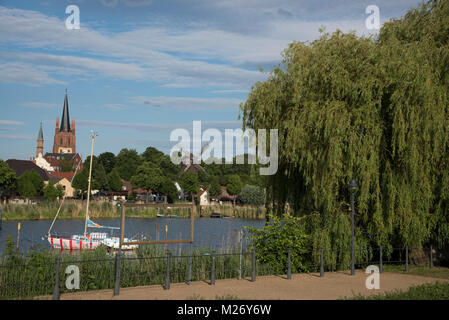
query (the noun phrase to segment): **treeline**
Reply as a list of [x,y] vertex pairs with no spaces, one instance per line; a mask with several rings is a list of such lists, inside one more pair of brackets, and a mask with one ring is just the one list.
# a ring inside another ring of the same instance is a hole
[[[170,156],[153,147],[149,147],[140,154],[134,149],[123,148],[117,155],[111,152],[105,152],[92,158],[92,179],[91,190],[122,191],[122,180],[130,181],[133,189],[140,188],[147,190],[152,190],[153,194],[167,195],[169,203],[179,198],[179,193],[174,182],[178,182],[188,198],[199,192],[200,188],[208,190],[211,197],[216,197],[222,194],[221,186],[226,186],[229,195],[240,195],[243,202],[256,205],[263,205],[265,201],[263,188],[266,182],[265,177],[258,175],[258,166],[251,164],[236,164],[235,157],[232,164],[225,163],[223,158],[222,164],[208,164],[202,163],[201,166],[204,170],[182,172],[180,165],[176,165],[171,161]],[[82,193],[87,192],[90,161],[90,156],[85,159],[83,168],[74,178],[72,186]]]

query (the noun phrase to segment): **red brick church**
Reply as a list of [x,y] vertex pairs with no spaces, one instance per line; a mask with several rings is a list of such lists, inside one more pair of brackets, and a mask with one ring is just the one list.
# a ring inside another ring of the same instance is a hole
[[80,164],[79,172],[82,168],[82,160],[80,155],[76,151],[75,119],[70,120],[68,99],[67,90],[66,90],[61,121],[59,121],[59,117],[56,118],[56,124],[52,152],[48,152],[44,154],[44,142],[42,124],[41,123],[37,141],[36,156],[32,156],[32,159],[37,165],[51,174],[57,172],[72,172],[72,176],[79,162]]

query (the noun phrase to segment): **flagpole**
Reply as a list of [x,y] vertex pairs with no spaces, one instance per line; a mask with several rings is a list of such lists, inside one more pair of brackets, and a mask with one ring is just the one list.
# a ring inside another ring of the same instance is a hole
[[89,171],[88,186],[87,199],[86,214],[84,232],[84,237],[86,237],[87,228],[88,214],[90,197],[91,183],[92,163],[93,159],[94,141],[95,134],[93,130],[91,132],[92,136],[91,149],[90,166]]

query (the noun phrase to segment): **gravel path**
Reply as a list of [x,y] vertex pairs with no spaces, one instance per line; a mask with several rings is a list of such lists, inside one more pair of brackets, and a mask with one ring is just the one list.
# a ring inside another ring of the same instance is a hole
[[[113,290],[103,290],[62,294],[60,299],[71,300],[101,300],[122,299],[145,300],[183,300],[200,299],[213,300],[219,297],[231,296],[235,298],[251,300],[265,299],[270,300],[330,300],[347,297],[360,293],[364,295],[375,294],[396,289],[405,290],[411,286],[439,281],[449,282],[449,280],[439,279],[413,275],[385,272],[380,275],[380,290],[368,290],[365,286],[365,282],[368,275],[361,270],[357,270],[355,275],[351,276],[349,272],[327,272],[324,277],[320,279],[319,274],[293,274],[291,280],[287,280],[285,276],[259,276],[254,283],[246,279],[230,279],[216,280],[214,287],[205,281],[194,282],[190,285],[183,283],[172,283],[169,290],[164,290],[162,286],[150,286],[127,288],[120,288],[120,295],[113,297]],[[45,299],[50,297],[40,297]]]

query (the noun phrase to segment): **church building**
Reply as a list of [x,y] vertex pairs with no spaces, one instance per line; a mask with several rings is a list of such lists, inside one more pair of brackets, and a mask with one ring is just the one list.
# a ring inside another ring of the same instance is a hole
[[41,122],[37,140],[36,153],[36,157],[32,156],[32,160],[40,167],[49,173],[58,172],[70,172],[74,173],[79,162],[80,164],[79,172],[82,168],[82,160],[80,155],[76,151],[75,119],[70,120],[67,90],[66,90],[61,121],[60,123],[58,116],[56,119],[56,124],[52,152],[44,154],[44,142],[42,124]]

